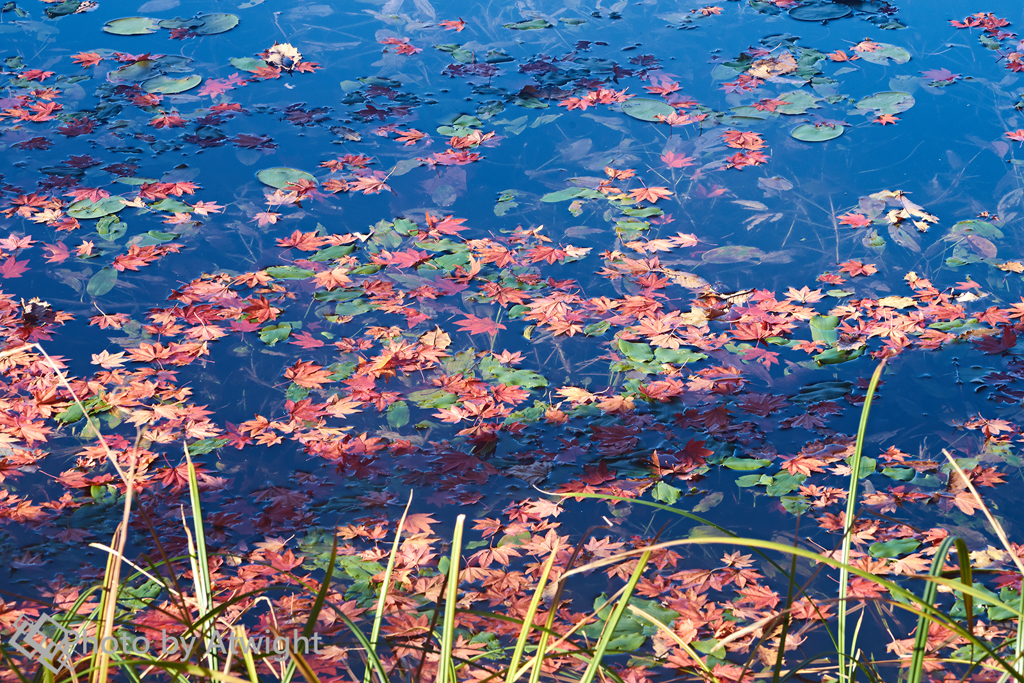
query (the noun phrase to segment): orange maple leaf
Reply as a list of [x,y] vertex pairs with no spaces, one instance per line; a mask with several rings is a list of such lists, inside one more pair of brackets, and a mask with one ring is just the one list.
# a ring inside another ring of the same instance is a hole
[[667,187],[644,187],[629,192],[629,196],[638,201],[648,201],[655,204],[659,199],[663,199],[674,195]]
[[321,385],[330,382],[330,378],[333,373],[312,362],[297,361],[296,364],[286,370],[284,374],[285,378],[290,380],[300,387],[314,389],[318,389]]

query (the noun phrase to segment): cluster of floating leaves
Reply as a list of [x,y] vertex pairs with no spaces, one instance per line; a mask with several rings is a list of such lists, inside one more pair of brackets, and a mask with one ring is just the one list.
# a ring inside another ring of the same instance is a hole
[[[863,401],[866,383],[851,371],[837,379],[821,370],[852,365],[864,377],[868,360],[950,349],[997,364],[966,379],[989,388],[993,414],[1004,416],[1024,398],[1024,368],[1014,351],[1024,314],[1008,230],[1023,190],[1010,190],[992,213],[942,215],[897,187],[881,187],[819,216],[835,234],[835,255],[820,272],[788,267],[782,289],[749,279],[739,291],[709,282],[723,272],[809,260],[812,251],[719,243],[721,233],[685,216],[693,204],[734,201],[747,234],[793,217],[785,196],[795,183],[773,172],[771,143],[808,154],[896,123],[918,103],[909,90],[844,92],[843,74],[907,65],[912,54],[897,44],[867,39],[845,46],[807,47],[795,36],[775,35],[712,67],[719,97],[692,98],[658,57],[640,54],[624,64],[590,54],[603,45],[580,39],[566,55],[509,56],[502,47],[427,42],[474,31],[473,23],[453,19],[419,26],[423,38],[380,34],[373,42],[385,60],[434,60],[447,80],[461,79],[480,104],[425,132],[415,110],[438,105],[433,94],[413,92],[393,75],[342,80],[342,108],[258,105],[254,101],[301,79],[315,89],[319,66],[290,43],[256,46],[212,77],[186,56],[95,49],[41,69],[9,56],[4,138],[32,161],[34,189],[23,171],[2,188],[12,233],[0,241],[0,328],[10,351],[4,357],[0,517],[13,531],[4,541],[17,569],[38,570],[71,547],[106,536],[119,520],[123,489],[83,418],[98,419],[120,465],[136,467],[140,501],[171,557],[187,547],[175,514],[187,482],[182,442],[199,462],[200,486],[210,501],[218,597],[294,582],[324,567],[335,534],[350,583],[333,596],[351,618],[372,607],[397,503],[408,489],[426,490],[424,506],[476,505],[481,514],[464,578],[466,607],[504,608],[520,618],[544,561],[556,554],[555,575],[565,570],[574,540],[556,520],[577,494],[599,493],[714,511],[729,495],[815,521],[814,539],[831,548],[840,532],[852,439],[842,433]],[[663,550],[640,585],[636,606],[672,628],[678,641],[627,618],[614,648],[637,653],[619,667],[630,682],[707,667],[719,680],[739,680],[749,656],[770,666],[779,647],[798,650],[829,615],[828,604],[800,600],[786,643],[760,629],[728,637],[777,612],[781,595],[745,554],[686,557]],[[876,574],[917,575],[948,531],[933,524],[936,507],[961,527],[973,522],[978,505],[940,460],[885,444],[866,464],[865,516],[854,525],[855,564]],[[526,128],[547,130],[585,117],[616,132],[640,127],[659,146],[617,155],[592,152],[589,140],[572,141],[560,153],[575,169],[533,192],[525,183],[501,192],[487,218],[448,208]],[[430,618],[416,609],[437,600],[443,579],[436,567],[445,536],[429,513],[408,519],[384,634],[392,640],[391,664],[410,667],[429,637]],[[243,188],[196,184],[190,165],[157,171],[166,153],[234,148],[242,164],[255,165],[284,145],[258,126],[262,116],[341,145],[303,168],[263,164]],[[1020,434],[1012,420],[971,414],[935,427],[979,487],[1001,484]],[[216,13],[188,19],[126,18],[106,22],[103,32],[142,41],[206,39],[237,27],[239,16]],[[863,16],[880,29],[898,28],[886,4],[754,2],[745,7],[803,22]],[[642,512],[622,503],[607,506],[622,528],[586,541],[583,560],[651,544]],[[464,613],[458,617],[460,658],[483,657],[474,678],[516,628]],[[983,13],[955,21],[1017,72],[1023,51],[1000,18]],[[157,632],[189,608],[141,583],[133,623]],[[247,416],[233,425],[212,373],[231,363],[252,366],[230,374],[261,393],[238,399]],[[980,542],[976,562],[993,570],[991,585],[1007,601],[1020,588],[1007,557]],[[31,343],[41,342],[63,368],[84,351],[99,370],[69,379],[80,407]],[[241,254],[235,245],[197,266],[187,258],[227,227],[258,246]],[[57,606],[73,604],[93,569],[51,580],[44,597]],[[939,67],[903,79],[917,92],[939,92],[964,78]],[[84,301],[32,300],[32,272],[44,273]],[[508,31],[582,30],[583,21],[537,17],[503,24]],[[673,18],[679,27],[710,27],[734,7],[703,7]],[[246,463],[275,458],[289,447],[306,461],[287,477]],[[556,631],[604,610],[604,597],[559,612]],[[314,661],[319,675],[346,678],[349,655],[340,649]],[[1004,614],[974,606],[985,639],[1005,639]],[[67,338],[87,320],[110,340],[88,351]],[[274,600],[281,629],[305,622],[295,596]],[[76,138],[101,140],[110,155],[72,154],[51,163]],[[2,624],[39,610],[21,601],[0,604]],[[962,643],[939,632],[931,642],[933,654],[960,654]],[[95,78],[95,107],[76,109],[70,98]],[[850,586],[854,599],[883,597],[877,585],[857,579]],[[552,673],[581,665],[568,652],[550,662]],[[166,288],[169,297],[128,304],[126,297]],[[367,218],[358,227],[333,219],[339,208]],[[902,254],[936,272],[898,271]],[[230,619],[258,609],[250,599],[233,605]],[[606,570],[612,580],[630,575],[627,561]],[[337,618],[323,632],[342,640],[345,625]],[[910,644],[896,638],[893,657],[906,658]],[[560,227],[568,215],[587,222],[574,231]],[[949,274],[969,266],[971,275],[953,285]],[[700,666],[678,640],[704,655]],[[232,98],[256,90],[252,105]],[[51,480],[24,487],[40,471]]]

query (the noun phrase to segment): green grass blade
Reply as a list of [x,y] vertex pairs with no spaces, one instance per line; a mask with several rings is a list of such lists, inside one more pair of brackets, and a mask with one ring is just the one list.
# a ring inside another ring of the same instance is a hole
[[616,606],[607,620],[592,657],[580,683],[592,683],[622,615],[634,590],[651,555],[651,551],[647,550],[642,555]]
[[[412,492],[410,492],[409,499],[397,526],[395,536],[384,576],[380,594],[377,605],[371,632],[370,643],[375,653],[379,637],[387,595],[389,590],[391,577],[397,560],[397,555],[400,545],[401,536],[412,501]],[[368,668],[364,678],[364,683],[369,683],[370,672]]]
[[[330,586],[336,564],[337,552],[337,534],[333,534],[331,554],[324,578],[317,593],[302,634],[303,638],[309,638],[313,636],[318,618],[330,590]],[[299,668],[304,678],[308,679],[308,665],[302,657],[293,655],[290,660],[280,683],[290,683],[294,676],[295,671]]]
[[856,642],[847,643],[847,599],[849,575],[845,567],[849,562],[852,539],[851,535],[857,504],[857,496],[863,447],[865,438],[869,414],[875,391],[886,363],[886,358],[879,363],[870,381],[862,411],[851,467],[850,480],[844,524],[841,557],[841,561],[845,568],[840,568],[839,585],[838,618],[838,653],[840,657],[839,683],[847,683],[848,677],[846,665],[844,661],[846,655],[856,650]]
[[[196,558],[193,564],[195,591],[201,617],[212,609],[213,599],[202,513],[199,494],[199,489],[196,471],[186,444],[184,450],[187,464],[190,500],[194,534]],[[203,631],[207,649],[206,657],[207,665],[210,669],[218,669],[217,657],[212,650],[213,626],[211,622]]]
[[[969,550],[963,539],[956,538],[955,543],[960,571],[961,582],[965,585],[969,586],[973,586],[973,576],[971,563],[969,555]],[[967,594],[963,594],[963,598],[965,607],[966,619],[968,630],[973,632],[974,628],[973,597]]]
[[[926,651],[929,620],[922,614],[918,621],[908,675],[908,683],[920,683],[923,675],[923,665]],[[954,544],[954,537],[947,537],[942,542],[933,558],[929,576],[940,577],[950,547]],[[927,582],[922,592],[922,603],[929,605],[934,605],[938,584],[931,582]]]
[[[796,584],[797,556],[793,555],[791,558],[791,565],[789,574],[787,575],[788,581],[786,602],[780,636],[780,643],[773,670],[772,679],[774,683],[779,683],[784,657],[785,649],[785,645],[788,635],[791,619],[789,611],[792,607]],[[798,546],[798,536],[794,536],[794,547]],[[800,518],[798,515],[797,520],[797,534],[799,531],[799,522]]]
[[533,624],[533,620],[543,595],[549,574],[557,554],[557,547],[551,554],[543,568],[542,573],[523,621],[523,625],[516,643],[506,677],[506,683],[513,683],[519,676],[521,672],[517,671],[524,651],[528,642],[529,634]]
[[445,600],[445,610],[442,625],[442,631],[437,683],[456,683],[452,653],[455,638],[454,627],[457,600],[458,596],[459,572],[463,529],[466,517],[464,514],[457,517],[453,536],[451,557],[448,570],[447,589]]

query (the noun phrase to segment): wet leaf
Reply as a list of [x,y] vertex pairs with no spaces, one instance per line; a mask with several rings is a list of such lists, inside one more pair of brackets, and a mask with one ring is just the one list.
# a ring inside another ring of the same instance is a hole
[[794,8],[789,11],[789,16],[794,19],[801,21],[816,22],[824,22],[847,17],[852,15],[853,11],[850,7],[840,4],[829,4],[810,4]]
[[173,78],[166,76],[159,76],[145,81],[142,85],[144,91],[150,93],[175,94],[187,91],[197,86],[202,81],[202,77],[198,75],[194,75],[181,78]]
[[157,32],[160,27],[158,19],[146,17],[127,17],[108,21],[103,27],[103,31],[113,34],[126,36],[151,34]]
[[257,178],[266,185],[279,189],[285,189],[289,184],[302,180],[306,180],[312,182],[316,182],[315,177],[308,173],[297,169],[285,167],[272,167],[274,168],[263,169],[257,173]]
[[631,117],[642,121],[655,122],[659,121],[658,116],[662,116],[667,117],[675,114],[675,110],[672,106],[661,100],[657,100],[646,98],[633,98],[620,104],[621,111]]
[[213,35],[226,32],[238,25],[240,19],[237,15],[225,13],[214,13],[212,14],[201,15],[198,19],[202,20],[201,25],[191,30],[196,34],[204,36],[209,35]]
[[103,268],[91,277],[86,289],[87,293],[93,296],[101,296],[107,293],[113,288],[117,281],[118,277],[118,271],[112,268]]
[[822,142],[834,139],[842,135],[845,129],[842,125],[838,124],[829,125],[825,124],[812,125],[810,124],[804,124],[794,128],[791,132],[791,136],[798,140],[806,142]]
[[895,64],[902,64],[910,61],[911,57],[910,53],[904,48],[885,43],[873,43],[878,46],[877,49],[866,51],[857,51],[857,54],[865,61],[885,66],[891,62]]
[[91,219],[98,218],[119,212],[125,208],[125,204],[121,201],[121,197],[112,195],[101,199],[97,202],[87,199],[83,199],[73,203],[68,208],[67,213],[70,217],[81,219]]
[[554,25],[543,19],[535,19],[530,21],[523,21],[515,23],[504,24],[505,28],[516,30],[536,30],[549,28]]
[[863,98],[855,104],[856,108],[864,112],[870,112],[877,116],[888,114],[893,115],[909,110],[915,103],[915,99],[910,93],[895,91],[882,92]]
[[878,558],[889,558],[914,552],[921,545],[920,541],[908,538],[894,539],[884,542],[877,542],[870,545],[868,551],[871,556]]

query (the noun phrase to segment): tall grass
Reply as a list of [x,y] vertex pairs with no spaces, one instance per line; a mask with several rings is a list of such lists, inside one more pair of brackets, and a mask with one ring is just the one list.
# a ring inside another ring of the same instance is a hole
[[[543,627],[534,624],[560,553],[557,547],[550,550],[522,620],[491,612],[483,615],[519,625],[518,633],[487,681],[514,683],[529,674],[529,683],[538,683],[549,658],[574,657],[581,661],[582,673],[563,671],[552,678],[561,682],[592,683],[596,680],[622,682],[606,662],[617,625],[627,612],[662,632],[694,661],[694,673],[707,681],[718,683],[707,658],[657,618],[630,602],[654,552],[672,548],[728,545],[756,553],[788,580],[786,598],[779,611],[746,625],[719,641],[711,652],[723,659],[727,644],[761,630],[762,641],[779,632],[779,650],[773,666],[761,675],[782,683],[795,676],[834,672],[841,682],[851,683],[860,670],[871,680],[891,680],[857,653],[857,628],[850,635],[849,581],[852,576],[869,580],[891,596],[890,607],[904,612],[917,625],[912,652],[906,664],[906,683],[925,681],[929,627],[936,623],[966,641],[983,669],[1000,674],[999,681],[1024,681],[1024,637],[1019,626],[1024,614],[1024,597],[1009,605],[975,584],[967,544],[950,536],[937,547],[928,573],[912,577],[921,585],[920,593],[849,563],[860,471],[869,412],[885,362],[873,374],[864,403],[853,458],[840,557],[801,547],[798,535],[792,545],[736,535],[697,514],[662,504],[597,494],[565,496],[620,501],[683,517],[718,529],[723,536],[669,540],[574,567],[582,542],[560,573]],[[233,604],[255,597],[268,602],[265,589],[231,597],[217,605],[195,466],[186,446],[189,510],[180,510],[189,553],[183,558],[167,558],[150,523],[163,562],[144,569],[123,556],[134,490],[135,460],[125,470],[107,448],[108,456],[122,478],[126,491],[121,520],[108,547],[96,544],[107,552],[107,566],[100,588],[100,606],[80,620],[75,614],[95,591],[85,591],[65,615],[60,616],[61,623],[109,636],[115,632],[119,615],[118,601],[124,581],[142,579],[157,583],[180,604],[187,632],[198,634],[204,645],[197,663],[165,661],[151,657],[133,658],[99,649],[56,677],[41,668],[31,677],[0,648],[0,656],[22,683],[106,683],[115,676],[133,683],[143,683],[158,674],[177,683],[216,681],[224,683],[292,683],[297,673],[308,683],[322,683],[311,663],[292,646],[287,653],[288,662],[269,677],[258,670],[264,656],[244,649],[237,663],[230,652],[221,662],[212,646],[216,624]],[[382,633],[409,504],[396,526],[368,636],[330,600],[338,556],[337,536],[333,540],[324,576],[318,587],[294,578],[313,599],[302,634],[311,637],[323,612],[330,609],[348,628],[364,660],[363,683],[392,683],[385,662],[390,645]],[[816,656],[787,669],[783,663],[790,613],[799,597],[810,597],[808,582],[800,585],[796,576],[798,558],[839,570],[836,635],[825,625],[835,651]],[[435,620],[426,636],[419,670],[429,655],[438,659],[435,683],[456,683],[468,663],[455,656],[459,608],[465,515],[457,516],[442,588],[433,610]],[[556,632],[555,620],[564,587],[574,578],[617,563],[637,560],[625,585],[606,602],[614,605],[602,623],[599,637],[590,644],[575,636],[587,619]],[[974,635],[974,605],[984,603],[1011,613],[1018,628],[1012,643],[994,645]],[[946,452],[948,460],[977,501],[990,526],[1023,578],[1024,566],[1005,533],[957,462]],[[936,603],[940,588],[962,596],[966,614],[962,624]],[[104,443],[98,428],[53,361],[35,344],[83,412],[91,433]],[[171,564],[186,558],[192,571],[191,595],[186,595]],[[946,557],[955,546],[958,560],[956,571],[946,569]],[[231,626],[238,639],[246,638],[246,628],[236,623]],[[130,566],[136,573],[122,580],[122,566]],[[192,622],[187,605],[195,605],[197,618]],[[789,558],[783,565],[774,556]],[[417,672],[412,683],[421,683]]]
[[844,521],[841,556],[841,565],[839,577],[838,624],[837,624],[840,663],[839,678],[840,683],[845,683],[852,678],[852,668],[856,651],[857,633],[848,643],[847,604],[849,581],[848,571],[845,567],[849,562],[852,540],[852,531],[854,526],[864,441],[866,437],[868,418],[876,389],[886,364],[886,359],[882,359],[871,378],[861,413],[854,454],[850,466],[850,477]]

